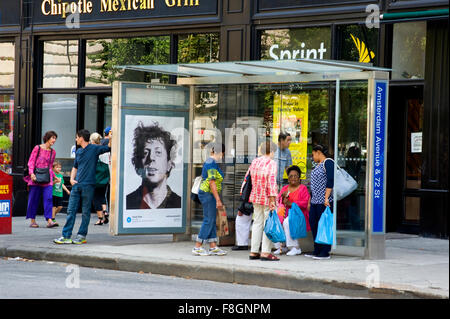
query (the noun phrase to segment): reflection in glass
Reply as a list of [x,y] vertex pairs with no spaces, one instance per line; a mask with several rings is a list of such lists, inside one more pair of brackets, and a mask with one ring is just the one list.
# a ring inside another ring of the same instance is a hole
[[392,79],[424,79],[426,36],[426,21],[423,22],[418,22],[398,23],[394,24],[392,58]]
[[178,35],[178,63],[204,63],[219,62],[219,51],[220,46],[219,35],[218,33],[213,33],[209,34],[198,34]]
[[85,97],[84,112],[84,123],[83,128],[88,130],[92,133],[97,131],[97,127],[98,105],[98,99],[97,95],[86,95]]
[[[358,182],[358,187],[353,193],[339,201],[337,205],[338,212],[337,217],[337,226],[338,244],[346,245],[345,240],[350,240],[351,237],[356,234],[351,232],[360,232],[358,237],[353,239],[363,240],[363,232],[365,228],[365,203],[367,148],[367,83],[353,82],[345,82],[341,84],[340,97],[340,108],[338,150],[338,165],[349,173]],[[345,242],[339,242],[340,238]]]
[[77,88],[78,72],[78,40],[61,40],[59,41],[44,41],[44,55],[43,78],[43,88]]
[[112,98],[111,96],[107,96],[105,97],[104,98],[104,118],[103,120],[104,128],[111,126],[112,120]]
[[168,64],[170,60],[170,36],[158,36],[154,37],[126,38],[112,39],[87,40],[86,49],[86,79],[85,86],[90,87],[111,86],[112,82],[118,80],[124,81],[147,82],[158,80],[165,83],[168,81],[168,76],[151,73],[116,69],[115,66],[128,65]]
[[261,36],[261,60],[270,60],[297,59],[301,58],[308,59],[330,59],[331,55],[331,27],[314,27],[312,28],[289,29],[267,30],[262,31]]
[[0,96],[0,161],[0,169],[10,174],[12,169],[12,146],[13,140],[14,118],[14,95],[4,94]]
[[14,88],[14,80],[15,58],[15,54],[14,43],[6,42],[4,43],[0,43],[0,88]]
[[[65,175],[69,175],[73,161],[71,158],[71,153],[73,146],[75,146],[76,125],[77,105],[77,94],[43,94],[42,99],[42,127],[41,136],[51,129],[58,134],[58,138],[53,148],[56,152],[56,158],[61,160],[63,167],[63,171]],[[64,161],[61,159],[67,159]]]

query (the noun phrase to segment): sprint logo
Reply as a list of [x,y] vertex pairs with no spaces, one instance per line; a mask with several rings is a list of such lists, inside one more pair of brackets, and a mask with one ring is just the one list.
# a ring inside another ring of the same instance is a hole
[[9,217],[11,216],[10,211],[10,200],[0,200],[0,217]]
[[356,36],[355,38],[352,34],[350,34],[357,49],[359,53],[359,62],[365,63],[369,63],[375,56],[374,52],[369,50],[366,46],[364,42],[359,40]]

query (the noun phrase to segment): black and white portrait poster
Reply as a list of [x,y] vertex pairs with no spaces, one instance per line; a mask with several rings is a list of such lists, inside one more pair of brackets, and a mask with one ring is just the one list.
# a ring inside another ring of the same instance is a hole
[[169,228],[182,226],[183,190],[184,181],[183,162],[184,156],[183,152],[185,117],[175,117],[132,115],[125,115],[125,132],[123,149],[124,155],[123,180],[124,184],[123,201],[123,228]]

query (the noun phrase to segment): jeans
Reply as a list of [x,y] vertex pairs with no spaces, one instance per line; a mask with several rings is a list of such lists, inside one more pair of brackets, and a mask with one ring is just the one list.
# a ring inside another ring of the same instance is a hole
[[[322,204],[311,204],[311,208],[309,214],[309,221],[314,241],[317,236],[318,226],[319,221],[322,214],[326,208],[326,206]],[[321,257],[328,257],[331,250],[331,245],[319,244],[314,242],[314,255]],[[333,207],[332,201],[330,204],[331,211]]]
[[86,237],[90,220],[91,212],[91,207],[94,193],[95,185],[83,185],[75,184],[72,188],[69,200],[67,211],[67,216],[66,223],[63,229],[62,234],[64,238],[71,238],[77,212],[81,201],[82,213],[82,221],[78,233],[81,236]]
[[39,204],[40,197],[43,196],[44,217],[47,220],[52,218],[52,214],[53,200],[52,194],[53,186],[49,185],[50,186],[29,186],[29,192],[27,212],[26,219],[35,219],[36,217]]
[[199,190],[198,196],[203,208],[203,215],[204,215],[202,224],[199,233],[197,237],[197,242],[217,242],[218,240],[216,230],[216,215],[217,211],[216,206],[216,200],[212,194],[213,193],[206,192]]

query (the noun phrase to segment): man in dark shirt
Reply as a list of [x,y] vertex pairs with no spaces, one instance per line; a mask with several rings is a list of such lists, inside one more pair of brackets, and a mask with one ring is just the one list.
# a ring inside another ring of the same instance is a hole
[[149,209],[172,208],[181,208],[181,197],[174,193],[166,183],[171,171],[175,165],[173,160],[176,148],[176,141],[172,138],[170,133],[164,130],[157,125],[145,126],[141,123],[135,130],[134,139],[134,149],[132,161],[136,172],[142,179],[142,183],[140,187],[126,196],[126,209]]
[[[86,243],[86,237],[90,220],[92,202],[96,181],[96,168],[99,155],[111,151],[111,137],[108,145],[103,145],[89,144],[90,131],[82,129],[76,133],[76,143],[80,147],[77,151],[70,178],[70,183],[72,184],[72,188],[68,206],[66,223],[62,232],[62,237],[54,240],[55,244],[67,244],[71,243],[78,244],[82,244]],[[82,221],[76,238],[72,242],[71,238],[76,216],[80,203],[82,208]]]

